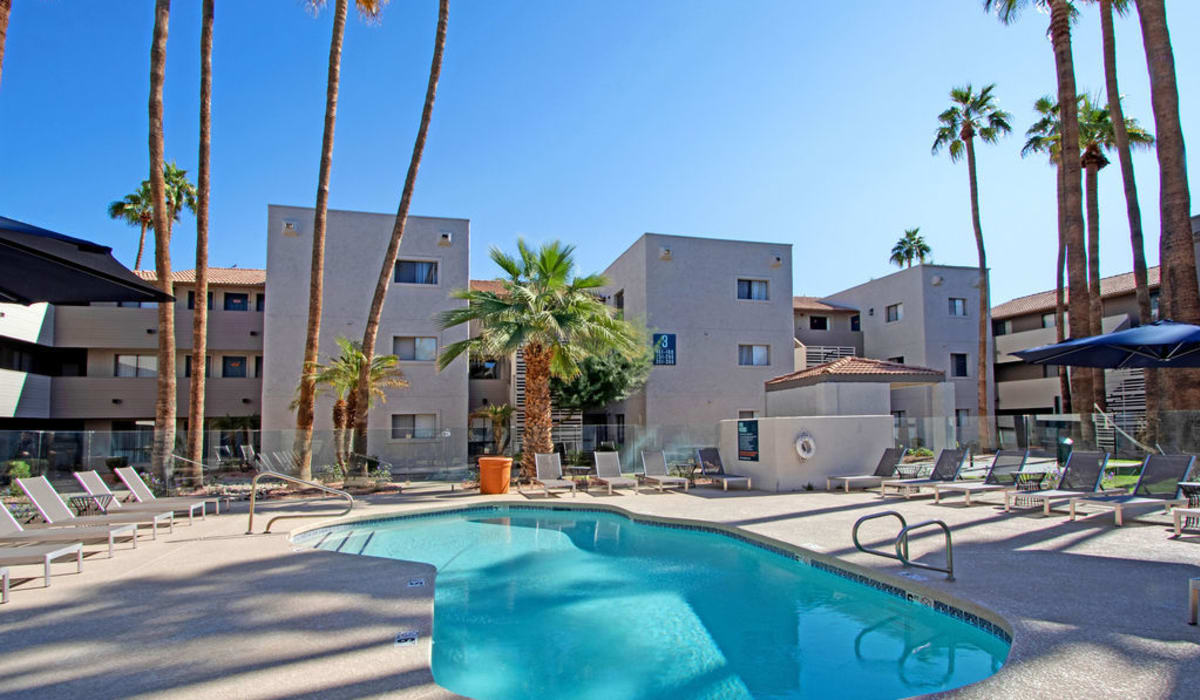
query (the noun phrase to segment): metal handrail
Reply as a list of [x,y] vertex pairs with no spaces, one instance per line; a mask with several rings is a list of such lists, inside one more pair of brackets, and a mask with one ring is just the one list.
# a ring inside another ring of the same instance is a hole
[[[256,501],[258,483],[260,479],[266,477],[278,479],[317,489],[347,499],[348,506],[343,510],[332,517],[339,517],[350,512],[354,506],[354,497],[346,491],[335,489],[313,481],[308,481],[272,470],[262,470],[255,475],[252,480],[247,534],[253,534],[253,523]],[[318,517],[310,514],[286,514],[275,516],[269,520],[262,534],[268,534],[273,523],[280,519]]]
[[[852,532],[852,539],[856,548],[860,551],[870,554],[900,561],[902,565],[936,571],[947,574],[947,580],[954,581],[953,568],[952,535],[949,526],[942,520],[927,520],[910,526],[902,515],[896,511],[882,511],[861,517],[855,522]],[[945,537],[947,566],[944,568],[909,560],[909,532],[933,525],[939,526],[943,530]],[[858,540],[858,530],[864,522],[883,517],[896,517],[901,523],[901,529],[894,542],[895,554],[865,547]]]

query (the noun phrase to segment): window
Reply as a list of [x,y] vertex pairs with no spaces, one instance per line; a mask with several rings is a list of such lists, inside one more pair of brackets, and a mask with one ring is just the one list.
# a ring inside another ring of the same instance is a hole
[[224,310],[229,311],[249,311],[249,295],[245,293],[224,293]]
[[623,311],[625,306],[625,299],[624,290],[619,290],[613,296],[613,307],[619,312]]
[[469,374],[469,379],[498,379],[499,377],[497,361],[489,359],[473,359],[470,361]]
[[737,285],[738,299],[747,300],[768,300],[768,282],[763,280],[737,279]]
[[438,285],[438,262],[428,261],[398,260],[395,267],[394,281],[397,283],[434,285]]
[[888,361],[893,363],[900,364],[904,364],[904,356],[897,356],[888,358]]
[[738,364],[742,366],[769,366],[769,345],[738,345]]
[[157,375],[157,355],[130,355],[118,354],[115,358],[114,377],[152,377]]
[[993,336],[1001,336],[1009,333],[1010,325],[1010,321],[1006,319],[1002,320],[993,320],[992,325]]
[[902,320],[903,316],[903,303],[897,303],[886,307],[886,322],[890,323]]
[[436,429],[436,414],[392,414],[391,419],[391,439],[431,439],[435,437]]
[[966,305],[966,298],[949,298],[949,314],[952,316],[956,316],[963,317],[967,316]]
[[435,361],[437,354],[437,337],[416,337],[405,336],[393,338],[393,352],[400,361]]
[[265,309],[265,293],[256,293],[255,310],[257,312],[263,312]]
[[850,330],[853,332],[861,332],[861,320],[859,314],[855,314],[850,317]]
[[[195,291],[188,291],[187,296],[187,308],[190,310],[194,310],[195,306]],[[213,294],[211,291],[207,293],[207,307],[210,311],[213,306]]]
[[1056,313],[1052,312],[1042,314],[1041,319],[1041,328],[1055,328],[1055,314]]
[[[192,377],[192,369],[193,357],[190,353],[184,356],[184,377]],[[206,377],[211,375],[211,356],[205,356],[205,373]]]
[[156,308],[158,303],[154,302],[124,301],[116,303],[119,308]]
[[748,420],[756,418],[756,411],[752,410],[739,410],[738,415],[738,420]]
[[810,330],[828,330],[828,317],[824,316],[810,316],[809,321]]
[[247,358],[244,356],[223,356],[222,361],[222,377],[246,378],[247,374]]
[[970,414],[968,409],[955,409],[955,426],[958,430],[964,428],[968,423]]
[[950,353],[951,377],[968,377],[968,355],[964,353]]
[[254,373],[255,378],[262,378],[263,362],[263,356],[259,355],[260,356],[255,356]]
[[1150,293],[1150,302],[1151,318],[1154,322],[1160,319],[1160,291],[1155,291]]

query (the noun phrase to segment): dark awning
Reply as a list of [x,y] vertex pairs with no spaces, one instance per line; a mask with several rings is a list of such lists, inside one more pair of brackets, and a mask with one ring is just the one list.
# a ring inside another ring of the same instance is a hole
[[1106,368],[1145,368],[1200,367],[1200,326],[1163,320],[1145,325],[1105,334],[1066,341],[1062,343],[1013,352],[1013,354],[1032,364],[1061,365]]
[[174,298],[140,278],[113,258],[110,247],[67,236],[0,216],[0,301],[24,304],[39,302],[62,303],[83,303],[95,301],[116,301],[167,302]]

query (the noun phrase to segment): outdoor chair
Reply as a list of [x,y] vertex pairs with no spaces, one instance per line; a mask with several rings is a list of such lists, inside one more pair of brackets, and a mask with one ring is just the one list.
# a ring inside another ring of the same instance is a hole
[[51,524],[78,526],[121,524],[134,524],[151,527],[152,538],[156,539],[159,525],[165,521],[169,528],[169,532],[173,532],[173,512],[169,510],[161,512],[142,512],[114,515],[106,515],[77,517],[66,504],[44,476],[29,478],[18,478],[17,482],[46,522]]
[[608,495],[612,495],[614,487],[632,487],[634,495],[638,495],[637,480],[622,476],[619,455],[616,451],[594,451],[595,475],[592,480],[601,485],[607,486]]
[[1115,526],[1123,526],[1124,509],[1149,510],[1163,508],[1168,514],[1173,506],[1187,506],[1187,498],[1181,497],[1179,482],[1184,481],[1192,468],[1196,458],[1189,455],[1169,455],[1153,454],[1146,457],[1137,483],[1132,493],[1078,497],[1070,499],[1070,519],[1075,520],[1077,505],[1084,504],[1106,508],[1114,511]]
[[1042,505],[1043,515],[1048,516],[1053,505],[1087,494],[1099,492],[1101,482],[1108,457],[1107,453],[1095,452],[1073,451],[1068,456],[1062,475],[1056,488],[1030,491],[1005,491],[1005,511],[1009,512],[1014,504],[1031,506]]
[[873,474],[859,475],[847,475],[827,477],[827,490],[832,490],[834,482],[840,482],[844,487],[845,492],[849,493],[851,486],[859,486],[866,488],[879,485],[883,480],[893,476],[907,449],[899,446],[885,449]]
[[919,492],[922,487],[929,486],[941,482],[949,482],[954,481],[958,478],[966,453],[963,449],[943,449],[939,454],[932,472],[928,477],[920,478],[883,480],[880,485],[880,498],[885,498],[889,489],[895,489],[898,495],[902,495],[907,499]]
[[752,478],[747,476],[737,475],[725,472],[719,450],[711,447],[696,449],[696,455],[697,463],[700,467],[702,475],[711,479],[715,483],[719,482],[727,492],[730,483],[737,483],[744,482],[747,490],[751,490]]
[[179,513],[187,512],[190,525],[198,509],[202,518],[206,518],[206,503],[214,503],[215,512],[219,514],[219,498],[200,497],[196,498],[182,497],[157,499],[141,479],[133,468],[118,468],[118,476],[133,496],[134,502],[121,503],[96,471],[76,472],[75,477],[89,494],[96,497],[96,501],[107,514],[144,511],[155,509],[162,510],[169,509]]
[[643,475],[645,480],[657,486],[659,491],[663,492],[666,487],[676,487],[682,485],[686,493],[689,485],[688,479],[668,474],[664,451],[658,450],[642,450],[641,455],[643,466]]
[[120,524],[84,527],[31,525],[28,529],[22,526],[3,503],[0,503],[0,543],[11,544],[36,544],[72,542],[88,543],[107,543],[109,559],[113,557],[115,541],[119,539],[129,539],[135,549],[137,545],[137,526],[133,524]]
[[542,486],[544,494],[548,497],[551,489],[569,489],[574,497],[576,493],[576,482],[563,478],[560,457],[556,452],[547,454],[535,454],[535,464],[536,476],[533,481],[536,484]]
[[945,483],[936,483],[932,485],[935,503],[940,503],[940,497],[943,492],[955,492],[962,493],[964,500],[964,506],[970,507],[972,494],[1011,490],[1017,489],[1020,482],[1018,475],[1024,465],[1028,455],[1028,450],[998,450],[995,455],[983,481],[956,481]]
[[66,544],[29,546],[19,547],[0,547],[0,567],[4,567],[2,584],[3,592],[0,596],[0,602],[8,602],[8,573],[7,566],[27,564],[43,564],[44,586],[49,588],[51,575],[51,562],[68,556],[75,556],[77,573],[82,573],[82,543],[75,542]]

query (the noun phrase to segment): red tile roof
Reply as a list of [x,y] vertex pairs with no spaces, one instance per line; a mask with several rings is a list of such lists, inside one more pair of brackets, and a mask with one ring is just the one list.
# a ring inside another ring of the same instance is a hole
[[[1016,298],[992,308],[991,314],[994,319],[1005,319],[1035,313],[1042,313],[1053,311],[1056,305],[1056,292],[1052,290]],[[1135,290],[1133,273],[1130,272],[1101,279],[1101,297],[1105,298],[1133,294]],[[1148,287],[1152,290],[1158,288],[1160,267],[1156,266],[1148,269]]]
[[778,385],[788,385],[817,383],[831,377],[862,377],[866,382],[876,378],[883,380],[890,378],[918,378],[939,379],[945,375],[939,370],[861,357],[846,357],[831,362],[818,365],[770,379],[765,382],[768,390],[773,387],[784,388]]
[[469,280],[469,289],[472,291],[481,291],[499,294],[504,292],[504,285],[502,281],[498,280]]
[[[265,269],[243,268],[232,268],[210,267],[208,271],[208,281],[210,285],[221,286],[265,286],[266,274]],[[173,283],[180,284],[195,284],[195,269],[189,269],[185,270],[173,270],[171,275]],[[146,281],[153,282],[157,280],[156,271],[152,269],[142,269],[134,272]]]
[[803,311],[828,312],[857,312],[858,309],[829,302],[823,301],[819,297],[799,296],[793,296],[793,309]]

